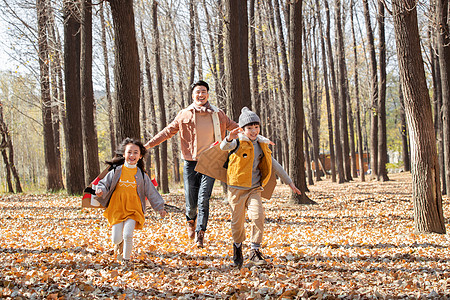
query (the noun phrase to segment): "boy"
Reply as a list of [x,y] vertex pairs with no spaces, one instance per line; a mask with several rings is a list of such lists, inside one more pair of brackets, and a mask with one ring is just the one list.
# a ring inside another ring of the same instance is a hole
[[264,187],[269,181],[272,171],[281,178],[283,182],[287,183],[295,193],[300,194],[301,193],[278,162],[271,155],[271,151],[268,146],[269,140],[260,135],[260,118],[246,107],[244,107],[239,118],[239,128],[232,130],[229,134],[221,143],[220,148],[225,151],[229,151],[237,148],[234,153],[230,155],[227,173],[227,182],[229,186],[228,198],[231,209],[232,215],[231,227],[233,240],[233,265],[239,268],[243,266],[242,244],[245,239],[245,211],[247,208],[249,218],[251,221],[251,243],[250,264],[258,265],[262,265],[266,263],[261,253],[260,249],[264,227],[265,216],[261,198],[261,193]]

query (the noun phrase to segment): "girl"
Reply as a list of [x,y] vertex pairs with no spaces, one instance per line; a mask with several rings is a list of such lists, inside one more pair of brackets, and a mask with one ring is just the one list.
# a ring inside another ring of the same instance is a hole
[[108,173],[98,184],[96,189],[96,193],[98,200],[106,209],[104,214],[112,228],[112,241],[114,244],[114,251],[118,259],[125,266],[129,266],[133,243],[133,233],[134,229],[142,229],[145,220],[144,213],[146,210],[146,203],[145,199],[148,198],[153,209],[159,213],[161,217],[165,217],[166,213],[164,209],[164,201],[153,185],[149,177],[145,172],[143,158],[146,153],[146,149],[141,142],[127,137],[120,145],[116,152],[116,156],[112,161],[106,162],[113,167]]

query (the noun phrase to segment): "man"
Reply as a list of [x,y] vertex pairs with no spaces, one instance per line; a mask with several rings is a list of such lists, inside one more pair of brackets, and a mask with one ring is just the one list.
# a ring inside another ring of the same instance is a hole
[[201,80],[192,84],[191,88],[193,103],[179,112],[174,120],[166,127],[144,145],[147,149],[158,145],[180,132],[182,158],[184,159],[184,184],[186,203],[186,208],[187,230],[189,238],[195,239],[198,247],[203,247],[204,243],[204,237],[207,225],[209,214],[209,201],[212,191],[215,179],[206,175],[196,172],[195,169],[199,155],[205,150],[209,148],[214,142],[221,141],[226,135],[226,130],[233,130],[239,125],[227,117],[223,111],[212,105],[208,102],[209,94],[209,87],[207,83]]

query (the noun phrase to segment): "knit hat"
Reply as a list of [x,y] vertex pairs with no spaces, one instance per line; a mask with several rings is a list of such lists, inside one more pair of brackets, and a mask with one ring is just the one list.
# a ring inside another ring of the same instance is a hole
[[256,122],[260,123],[260,119],[256,113],[252,112],[249,108],[245,107],[243,107],[241,111],[241,115],[239,117],[239,127],[243,128],[245,125]]

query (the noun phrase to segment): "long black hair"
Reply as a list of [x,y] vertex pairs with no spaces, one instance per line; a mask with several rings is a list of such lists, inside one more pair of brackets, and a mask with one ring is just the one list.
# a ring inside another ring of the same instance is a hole
[[128,144],[133,144],[139,147],[140,151],[140,153],[142,157],[138,160],[137,165],[143,172],[147,172],[145,170],[145,165],[144,158],[147,152],[147,151],[143,144],[138,140],[131,138],[125,138],[119,145],[115,152],[115,156],[110,160],[109,161],[105,161],[105,163],[109,164],[111,167],[116,166],[123,165],[125,161],[125,159],[124,155],[125,149]]

